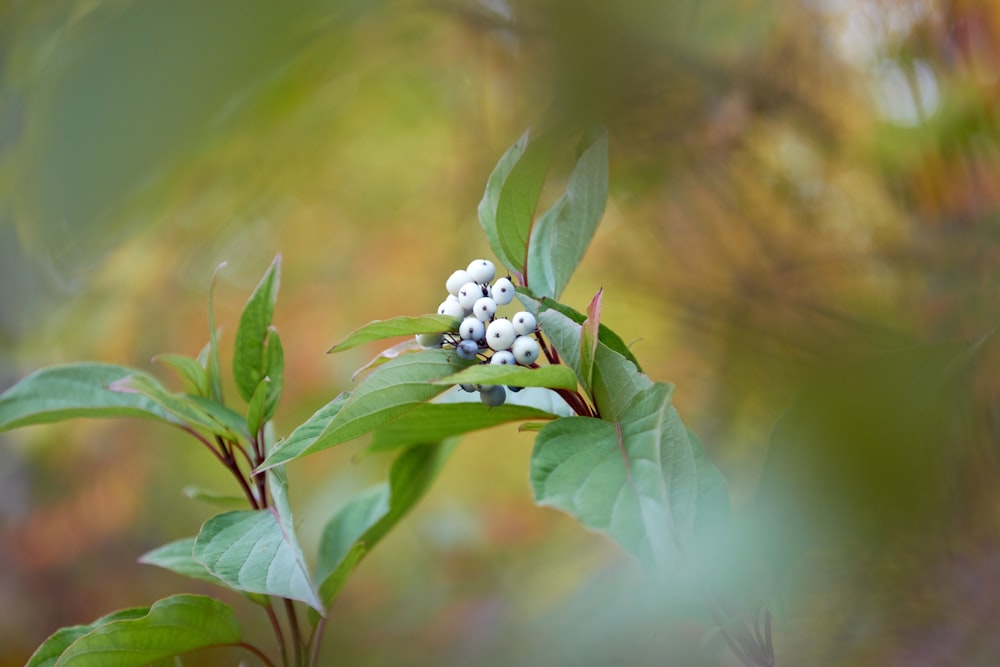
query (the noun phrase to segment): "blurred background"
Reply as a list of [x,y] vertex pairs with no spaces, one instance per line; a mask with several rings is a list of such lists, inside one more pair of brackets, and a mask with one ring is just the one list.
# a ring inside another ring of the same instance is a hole
[[[563,300],[580,309],[604,287],[604,321],[632,344],[648,375],[676,383],[675,404],[730,482],[735,514],[756,528],[735,556],[783,599],[774,629],[778,665],[994,665],[1000,662],[1000,495],[1000,360],[992,339],[1000,298],[1000,4],[986,0],[573,0],[316,0],[282,4],[263,0],[7,0],[0,13],[0,389],[42,365],[93,359],[166,373],[150,360],[158,352],[197,353],[207,339],[206,295],[212,272],[225,260],[215,299],[225,365],[242,304],[276,252],[284,256],[276,317],[286,351],[286,391],[275,424],[283,435],[342,390],[378,345],[327,357],[329,345],[368,320],[434,310],[449,272],[489,253],[475,211],[493,164],[529,125],[605,123],[611,142],[611,193],[604,221]],[[465,440],[422,505],[362,564],[334,607],[323,651],[330,665],[737,665],[703,615],[648,589],[638,567],[600,536],[531,501],[527,470],[532,438],[506,427]],[[54,629],[179,592],[213,591],[134,560],[154,546],[195,533],[214,508],[183,497],[187,484],[229,492],[231,483],[206,452],[164,427],[138,421],[77,421],[0,435],[0,665],[20,665]],[[357,458],[362,440],[289,465],[292,499],[308,554],[329,514],[349,495],[385,478],[388,458]],[[231,597],[248,632],[268,632],[256,610]],[[218,651],[184,664],[234,663],[241,656]],[[554,169],[552,198],[566,172]]]

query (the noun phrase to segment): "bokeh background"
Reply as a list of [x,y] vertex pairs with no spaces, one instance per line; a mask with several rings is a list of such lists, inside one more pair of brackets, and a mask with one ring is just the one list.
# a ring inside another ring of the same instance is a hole
[[[7,0],[0,10],[0,389],[42,365],[89,359],[153,369],[156,352],[197,353],[207,339],[206,295],[212,272],[224,260],[216,297],[225,362],[241,306],[275,253],[283,253],[283,276],[275,320],[286,349],[287,381],[276,429],[284,434],[343,389],[377,346],[330,357],[323,352],[348,331],[372,319],[433,311],[448,273],[489,252],[474,213],[492,164],[526,128],[541,123],[605,123],[611,141],[611,194],[604,222],[563,300],[580,308],[603,286],[604,320],[632,344],[650,376],[677,384],[676,405],[729,480],[736,515],[766,516],[757,544],[787,545],[806,533],[821,535],[780,562],[786,607],[775,627],[778,665],[994,665],[1000,663],[1000,497],[997,493],[1000,362],[991,338],[1000,310],[1000,5],[988,0],[544,0],[313,0],[285,4],[263,0]],[[607,541],[531,501],[527,472],[532,437],[507,427],[465,440],[424,502],[361,566],[335,606],[323,649],[326,665],[736,665],[705,617],[648,589],[639,568]],[[177,592],[211,591],[134,560],[149,548],[193,533],[214,509],[183,497],[189,483],[228,492],[231,483],[205,452],[165,427],[132,421],[77,421],[0,435],[0,665],[20,665],[52,630]],[[293,500],[307,552],[338,502],[385,477],[387,458],[359,458],[363,440],[290,464]],[[831,408],[800,431],[774,427],[810,381],[830,390],[817,401]],[[268,632],[254,608],[235,603],[249,634]],[[230,664],[250,656],[217,652],[184,664]],[[786,508],[810,508],[783,524]]]

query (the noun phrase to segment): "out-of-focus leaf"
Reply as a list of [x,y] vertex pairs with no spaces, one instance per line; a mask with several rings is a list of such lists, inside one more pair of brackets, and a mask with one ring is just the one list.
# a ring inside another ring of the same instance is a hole
[[536,295],[558,298],[568,283],[571,276],[582,259],[603,215],[608,191],[608,140],[606,131],[602,130],[594,136],[582,151],[570,176],[565,192],[538,220],[532,229],[528,251],[527,283]]
[[102,624],[75,640],[62,654],[57,663],[58,667],[140,667],[155,661],[212,646],[232,645],[241,642],[241,633],[232,609],[215,599],[196,595],[177,595],[156,602],[143,617],[114,620]]
[[239,393],[245,401],[249,402],[259,383],[268,374],[268,360],[265,348],[276,302],[280,279],[281,254],[278,254],[249,298],[242,312],[234,343],[233,374]]
[[35,424],[56,422],[78,417],[150,417],[168,421],[172,418],[161,407],[144,395],[114,391],[108,387],[126,377],[143,375],[140,371],[115,365],[98,363],[79,363],[40,369],[26,377],[0,395],[0,431]]
[[418,316],[402,316],[386,320],[375,320],[353,331],[342,340],[329,349],[329,353],[341,352],[372,341],[406,335],[414,335],[424,333],[441,333],[458,330],[459,320],[446,315],[433,314]]
[[445,390],[445,386],[431,384],[431,381],[458,371],[466,365],[453,353],[446,350],[427,350],[398,358],[383,365],[364,379],[319,435],[309,440],[302,439],[296,442],[285,441],[277,444],[261,466],[264,469],[347,441],[370,432],[376,428],[397,418]]
[[347,503],[326,525],[321,538],[316,580],[320,582],[320,594],[325,606],[329,605],[346,576],[357,564],[416,504],[425,494],[454,448],[454,440],[440,443],[415,445],[402,453],[391,466],[389,483],[366,492]]

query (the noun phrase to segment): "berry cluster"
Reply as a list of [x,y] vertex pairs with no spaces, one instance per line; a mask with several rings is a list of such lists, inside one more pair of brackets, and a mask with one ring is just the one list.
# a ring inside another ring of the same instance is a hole
[[[516,312],[511,318],[497,317],[498,307],[510,304],[515,296],[515,288],[508,276],[494,280],[496,269],[494,263],[485,259],[472,260],[467,269],[454,271],[445,283],[449,295],[440,305],[437,312],[461,320],[457,331],[440,334],[421,334],[416,337],[419,344],[426,348],[444,347],[453,349],[460,358],[467,360],[479,359],[482,363],[531,366],[537,361],[540,350],[538,342],[534,336],[537,330],[536,318],[527,311]],[[491,407],[502,405],[506,399],[505,387],[497,385],[460,385],[466,392],[478,391],[482,402]],[[512,391],[519,391],[521,387],[508,387]]]

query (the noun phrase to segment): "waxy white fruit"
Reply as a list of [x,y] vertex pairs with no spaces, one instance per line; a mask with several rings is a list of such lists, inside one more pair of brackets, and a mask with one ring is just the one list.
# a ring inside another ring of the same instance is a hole
[[507,305],[512,301],[515,295],[515,288],[512,282],[507,278],[504,277],[497,280],[492,286],[492,297],[499,306]]
[[476,259],[471,262],[467,268],[467,273],[472,276],[472,280],[479,283],[488,283],[494,279],[496,271],[494,263],[489,260],[483,259]]
[[529,336],[522,335],[517,337],[512,346],[511,350],[518,364],[525,365],[530,365],[537,360],[539,353],[539,346],[536,340]]
[[508,350],[514,342],[517,336],[514,330],[513,325],[508,319],[497,319],[490,323],[486,330],[486,337],[487,345],[492,349],[496,351]]

